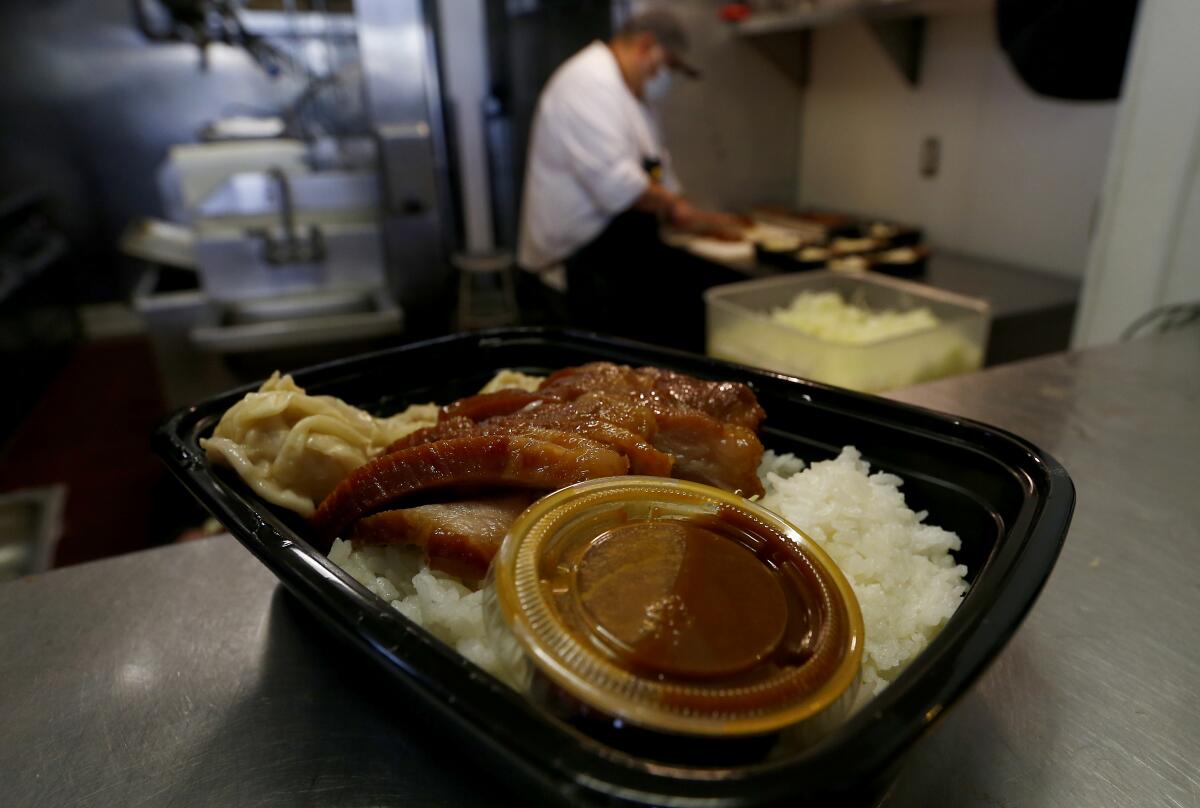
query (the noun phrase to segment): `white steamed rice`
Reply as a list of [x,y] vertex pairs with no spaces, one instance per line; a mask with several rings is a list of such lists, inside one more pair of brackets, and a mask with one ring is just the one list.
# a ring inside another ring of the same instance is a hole
[[[859,706],[885,687],[934,637],[960,603],[967,590],[966,567],[955,562],[950,552],[961,547],[956,534],[923,522],[927,514],[914,512],[906,506],[899,477],[881,472],[873,474],[855,447],[845,447],[838,458],[805,466],[797,457],[766,452],[759,470],[767,492],[760,503],[783,516],[820,544],[831,556],[848,579],[860,603],[866,628]],[[331,560],[392,606],[479,666],[517,687],[524,679],[524,670],[511,638],[499,638],[486,630],[483,605],[484,591],[470,589],[453,576],[428,569],[418,548],[364,547],[355,551],[348,542],[337,540],[329,554]]]
[[790,455],[779,457],[767,451],[760,472],[767,492],[760,503],[792,523],[824,548],[847,578],[859,602],[865,623],[864,653],[859,704],[880,691],[933,639],[956,609],[967,591],[966,566],[956,563],[950,552],[962,546],[957,534],[924,523],[927,513],[910,511],[900,490],[901,478],[882,472],[872,473],[856,448],[847,446],[835,460],[815,463],[805,471],[793,473],[798,460]]
[[771,310],[770,316],[774,321],[798,330],[804,334],[838,344],[861,345],[873,343],[937,327],[940,321],[927,306],[921,306],[905,311],[889,309],[874,310],[847,300],[837,291],[829,290],[819,292],[803,291],[796,295],[788,305]]

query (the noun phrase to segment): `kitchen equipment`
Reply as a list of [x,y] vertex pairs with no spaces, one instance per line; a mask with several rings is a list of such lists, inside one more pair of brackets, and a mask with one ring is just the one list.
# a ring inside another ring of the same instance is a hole
[[264,170],[230,173],[195,205],[194,212],[209,226],[216,226],[227,221],[230,226],[261,216],[267,222],[277,221],[285,206],[296,216],[323,214],[337,221],[369,220],[375,216],[380,204],[379,181],[373,172],[331,169],[318,172],[297,171],[270,164]]
[[[135,294],[135,306],[148,321],[171,402],[191,400],[255,375],[272,364],[307,363],[348,351],[365,350],[410,328],[428,331],[444,329],[452,313],[454,277],[446,260],[454,223],[431,6],[416,0],[363,0],[354,4],[354,16],[325,21],[313,29],[313,19],[301,15],[305,30],[327,31],[330,23],[355,47],[367,115],[327,129],[334,134],[309,141],[262,137],[173,146],[160,175],[160,189],[169,219],[191,227],[198,289],[164,288],[162,272],[151,272]],[[140,256],[179,265],[188,252],[177,238],[170,243],[133,238],[127,246]],[[289,37],[290,23],[274,33]]]
[[[405,318],[387,287],[382,234],[379,224],[379,182],[374,172],[342,170],[314,172],[283,159],[261,170],[233,172],[217,182],[191,207],[191,226],[163,225],[130,228],[123,243],[127,252],[174,266],[187,266],[189,256],[196,271],[189,285],[165,282],[177,270],[155,269],[145,274],[134,293],[134,307],[146,321],[169,402],[176,405],[237,383],[243,374],[233,364],[260,367],[279,363],[288,355],[312,362],[340,346],[349,353],[375,346],[374,340],[400,334]],[[205,148],[224,153],[237,144],[206,144]],[[259,156],[276,153],[260,142]]]
[[154,434],[154,447],[176,476],[325,625],[380,664],[391,676],[397,691],[377,694],[389,703],[404,702],[405,711],[433,731],[452,737],[455,751],[476,770],[489,771],[525,803],[553,800],[567,804],[622,801],[697,805],[755,805],[784,801],[838,804],[879,799],[906,752],[957,701],[1011,637],[1043,585],[1059,552],[1073,509],[1074,490],[1066,471],[1040,448],[996,428],[860,394],[632,342],[567,331],[516,329],[437,339],[298,371],[295,380],[313,394],[331,394],[380,414],[395,412],[413,402],[447,401],[476,391],[501,367],[539,373],[594,360],[661,366],[708,378],[751,384],[769,417],[762,435],[767,446],[813,461],[832,457],[842,445],[854,443],[873,467],[901,476],[909,506],[935,514],[938,523],[964,537],[958,560],[970,568],[971,591],[941,633],[885,691],[815,747],[765,763],[714,768],[660,764],[614,750],[553,719],[388,607],[328,560],[301,520],[267,506],[233,476],[208,465],[198,442],[251,386],[237,389],[176,413]]
[[417,329],[443,327],[451,312],[454,277],[447,261],[457,224],[449,176],[450,167],[432,4],[418,0],[358,0],[354,5],[367,109],[381,183],[381,217],[388,288]]
[[157,180],[160,197],[169,220],[182,224],[191,223],[200,204],[217,190],[230,177],[245,172],[263,172],[272,167],[280,167],[292,177],[312,171],[307,160],[309,149],[304,142],[291,139],[256,140],[176,144],[169,148],[166,159],[159,168]]
[[262,172],[243,172],[228,177],[196,206],[196,260],[202,288],[213,301],[228,302],[301,292],[311,293],[349,289],[368,291],[385,287],[383,243],[378,222],[378,179],[370,172],[332,171],[291,175],[277,165]]
[[512,257],[509,252],[501,251],[493,253],[476,255],[458,254],[452,257],[451,261],[459,273],[457,326],[461,330],[471,330],[516,324],[518,313],[513,274]]
[[62,534],[63,518],[67,489],[64,485],[57,484],[45,487],[23,489],[0,494],[0,582],[48,570],[53,566],[55,550]]
[[369,293],[322,293],[318,295],[297,295],[229,306],[218,324],[197,327],[191,330],[190,340],[201,350],[222,354],[253,353],[384,337],[398,333],[403,325],[403,314],[383,291],[376,290]]
[[259,369],[297,361],[313,361],[368,349],[402,332],[403,314],[384,290],[338,290],[318,293],[286,295],[222,303],[215,301],[193,284],[173,284],[171,270],[155,269],[143,275],[133,293],[133,307],[146,323],[169,406],[178,407],[239,383],[247,373],[261,373]]
[[[823,271],[734,283],[705,291],[707,315],[707,353],[714,357],[862,391],[882,391],[981,368],[989,332],[989,305],[983,301],[872,273]],[[937,326],[857,345],[815,337],[772,318],[770,313],[802,293],[837,292],[846,302],[877,311],[911,311],[924,306],[938,320]]]

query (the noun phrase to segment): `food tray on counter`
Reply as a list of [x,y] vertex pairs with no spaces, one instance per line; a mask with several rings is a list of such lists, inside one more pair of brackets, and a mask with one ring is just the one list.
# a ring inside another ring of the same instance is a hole
[[1051,457],[1022,439],[990,427],[873,397],[697,356],[584,333],[535,329],[512,329],[442,338],[295,371],[296,382],[314,394],[331,394],[378,414],[394,413],[413,403],[444,402],[475,392],[501,368],[541,373],[594,360],[669,368],[706,378],[750,384],[769,416],[760,433],[767,448],[796,454],[810,462],[834,457],[844,444],[854,444],[873,467],[901,476],[910,508],[931,511],[931,520],[963,537],[958,560],[970,567],[970,592],[940,634],[884,692],[815,746],[769,762],[711,768],[664,764],[612,749],[553,718],[412,623],[328,560],[300,519],[266,505],[232,475],[211,467],[197,441],[211,432],[222,414],[256,384],[203,401],[170,417],[154,435],[154,447],[175,475],[321,621],[389,671],[414,720],[451,737],[468,758],[526,802],[754,805],[806,799],[871,800],[882,794],[908,749],[965,693],[1016,630],[1050,573],[1064,539],[1074,503],[1074,490],[1067,472]]

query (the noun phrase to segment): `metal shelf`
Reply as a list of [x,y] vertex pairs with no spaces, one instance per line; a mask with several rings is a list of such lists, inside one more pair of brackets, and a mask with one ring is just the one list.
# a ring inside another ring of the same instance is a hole
[[787,11],[762,11],[734,25],[742,36],[754,36],[802,31],[852,20],[871,22],[944,13],[978,11],[990,7],[992,0],[814,0]]
[[[735,25],[737,33],[760,43],[773,55],[779,52],[779,40],[794,34],[801,34],[800,47],[807,51],[809,44],[809,33],[814,29],[851,21],[860,21],[866,24],[897,69],[913,87],[919,82],[926,16],[941,13],[978,11],[990,7],[992,0],[822,0],[813,0],[788,11],[762,11]],[[807,82],[807,66],[801,72],[801,82]]]

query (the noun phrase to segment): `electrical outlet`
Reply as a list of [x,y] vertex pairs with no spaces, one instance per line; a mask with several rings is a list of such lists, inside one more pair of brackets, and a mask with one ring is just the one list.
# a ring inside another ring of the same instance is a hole
[[941,142],[938,136],[926,136],[921,143],[919,153],[919,173],[922,178],[935,178],[940,171],[941,153]]

